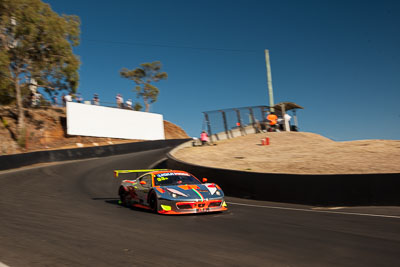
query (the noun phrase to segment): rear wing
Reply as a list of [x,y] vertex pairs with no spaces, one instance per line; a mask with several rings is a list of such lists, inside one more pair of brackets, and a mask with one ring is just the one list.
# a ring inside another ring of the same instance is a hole
[[114,170],[114,177],[117,178],[118,178],[119,174],[122,173],[145,173],[155,171],[166,171],[169,169],[145,169],[143,170]]

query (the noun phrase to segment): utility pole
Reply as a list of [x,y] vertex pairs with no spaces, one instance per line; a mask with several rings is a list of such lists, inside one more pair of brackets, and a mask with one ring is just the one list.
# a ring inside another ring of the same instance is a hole
[[274,103],[273,90],[272,83],[271,68],[270,63],[269,50],[265,48],[266,71],[267,69],[267,80],[269,96],[269,103],[270,109],[273,113],[274,111],[274,107],[273,109]]

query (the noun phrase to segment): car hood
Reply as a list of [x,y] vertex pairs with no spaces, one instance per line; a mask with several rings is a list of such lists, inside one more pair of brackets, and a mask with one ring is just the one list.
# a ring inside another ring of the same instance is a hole
[[[216,184],[210,183],[204,184],[181,185],[160,186],[165,191],[164,195],[165,194],[169,196],[173,193],[177,195],[176,199],[197,199],[201,200],[213,198],[219,198],[224,196],[222,191]],[[218,196],[217,190],[220,194]]]

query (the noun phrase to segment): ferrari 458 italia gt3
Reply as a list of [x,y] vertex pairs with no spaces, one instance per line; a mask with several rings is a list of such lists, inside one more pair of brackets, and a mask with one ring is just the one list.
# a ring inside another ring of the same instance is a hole
[[224,194],[221,188],[216,184],[212,183],[208,183],[205,177],[202,182],[192,175],[184,171],[176,170],[156,170],[114,170],[115,177],[119,177],[119,174],[140,173],[144,173],[136,179],[125,179],[121,181],[118,193],[120,197],[120,201],[121,205],[139,207],[149,209],[157,213],[166,214],[182,214],[195,213],[218,212],[227,210],[227,206],[224,200]]

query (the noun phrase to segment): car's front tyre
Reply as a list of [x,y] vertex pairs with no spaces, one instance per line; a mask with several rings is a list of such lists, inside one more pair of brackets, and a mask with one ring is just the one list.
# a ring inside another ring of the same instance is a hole
[[157,213],[158,213],[158,202],[156,193],[153,191],[152,191],[149,196],[149,201],[148,199],[149,206],[152,212]]
[[124,190],[125,189],[121,187],[119,191],[120,200],[120,204],[123,206],[127,207],[128,206],[127,202],[128,192]]

